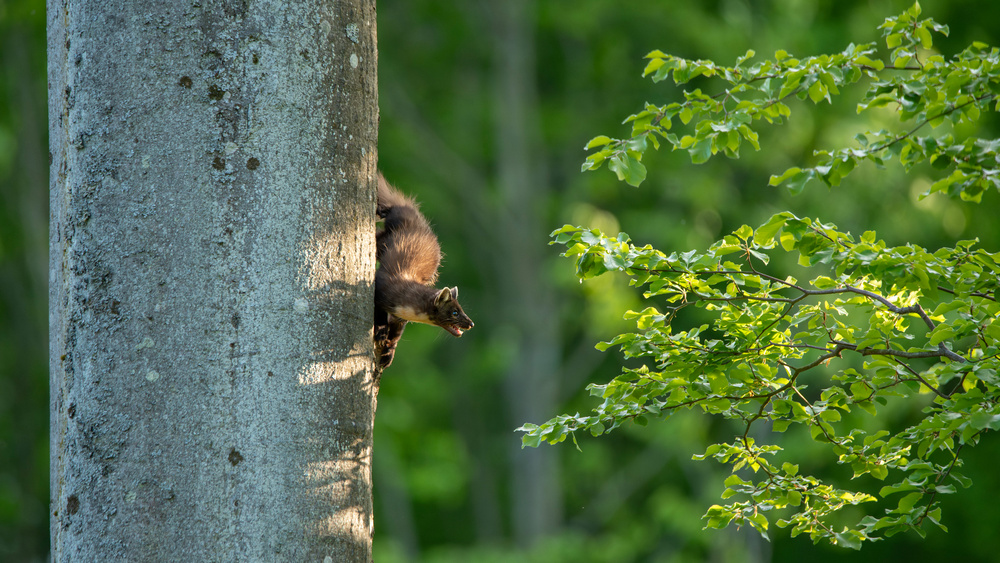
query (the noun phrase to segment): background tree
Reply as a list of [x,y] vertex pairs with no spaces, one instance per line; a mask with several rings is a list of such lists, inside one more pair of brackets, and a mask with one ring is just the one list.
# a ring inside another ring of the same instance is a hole
[[374,398],[371,337],[377,111],[374,2],[309,3],[137,4],[69,0],[49,4],[49,87],[51,166],[50,314],[52,559],[57,560],[208,560],[217,559],[370,561],[372,525],[370,466]]

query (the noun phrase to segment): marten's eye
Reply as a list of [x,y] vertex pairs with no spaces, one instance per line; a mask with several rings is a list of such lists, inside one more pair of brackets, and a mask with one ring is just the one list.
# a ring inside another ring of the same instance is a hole
[[458,311],[453,311],[451,316],[457,318],[459,315]]

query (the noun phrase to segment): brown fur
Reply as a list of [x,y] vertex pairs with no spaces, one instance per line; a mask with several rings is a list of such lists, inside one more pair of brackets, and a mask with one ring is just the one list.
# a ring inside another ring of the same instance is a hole
[[434,288],[442,255],[438,241],[415,201],[392,188],[380,173],[378,181],[378,196],[377,213],[384,221],[384,227],[377,232],[377,259],[380,264],[375,281],[375,339],[380,365],[383,369],[392,363],[396,346],[408,321],[438,325],[457,337],[475,325],[458,304],[458,287],[438,289]]

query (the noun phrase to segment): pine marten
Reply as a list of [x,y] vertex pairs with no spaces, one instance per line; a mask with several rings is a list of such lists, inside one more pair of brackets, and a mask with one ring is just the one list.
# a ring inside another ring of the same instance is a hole
[[475,326],[458,303],[458,287],[438,289],[434,287],[442,255],[438,241],[415,201],[396,190],[379,173],[377,196],[377,214],[385,223],[376,235],[378,268],[375,279],[375,317],[374,336],[380,367],[384,369],[391,364],[397,344],[407,323],[416,322],[437,325],[457,337]]

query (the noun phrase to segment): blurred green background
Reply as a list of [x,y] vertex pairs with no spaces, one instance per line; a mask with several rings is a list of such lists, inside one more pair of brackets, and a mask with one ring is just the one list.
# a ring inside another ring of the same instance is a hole
[[[995,561],[1000,550],[996,438],[989,436],[965,458],[975,487],[944,499],[944,522],[951,532],[932,531],[925,541],[911,534],[867,546],[859,553],[818,546],[774,528],[770,544],[747,530],[702,531],[701,515],[722,490],[719,467],[689,459],[711,439],[727,440],[733,429],[712,418],[686,413],[644,428],[630,427],[600,439],[580,436],[580,452],[570,444],[522,451],[514,427],[594,406],[582,390],[588,382],[605,382],[619,372],[620,357],[595,352],[593,344],[630,328],[619,313],[641,305],[641,295],[609,275],[581,285],[573,276],[573,264],[547,243],[547,233],[567,223],[596,226],[669,251],[701,248],[744,223],[755,225],[782,209],[838,224],[855,233],[874,228],[889,244],[950,245],[955,239],[979,237],[986,248],[1000,249],[999,196],[991,191],[978,206],[938,197],[917,201],[933,176],[862,167],[838,190],[812,186],[799,198],[767,186],[768,176],[808,161],[813,148],[831,147],[872,126],[854,112],[859,92],[848,92],[832,105],[793,104],[791,124],[762,130],[762,151],[693,167],[685,154],[663,151],[646,156],[649,178],[639,190],[617,182],[609,171],[580,174],[584,143],[597,134],[624,136],[621,120],[649,101],[660,104],[680,98],[678,88],[641,79],[642,56],[652,49],[729,64],[751,47],[763,57],[780,48],[802,57],[878,40],[877,25],[910,5],[903,1],[717,0],[708,2],[573,0],[384,0],[379,3],[380,166],[395,185],[417,197],[438,231],[446,256],[440,280],[460,287],[463,304],[477,326],[459,341],[432,327],[411,326],[381,384],[375,439],[376,560],[380,562],[550,562],[746,562],[926,560]],[[44,3],[39,0],[0,0],[0,561],[44,561],[47,555],[47,185]],[[1000,4],[989,0],[925,0],[923,14],[951,27],[951,37],[937,39],[937,46],[947,57],[974,40],[1000,44]],[[787,444],[805,457],[803,470],[847,481],[850,472],[804,441]],[[998,119],[986,115],[977,135],[997,137]],[[718,85],[694,83],[714,92]]]

